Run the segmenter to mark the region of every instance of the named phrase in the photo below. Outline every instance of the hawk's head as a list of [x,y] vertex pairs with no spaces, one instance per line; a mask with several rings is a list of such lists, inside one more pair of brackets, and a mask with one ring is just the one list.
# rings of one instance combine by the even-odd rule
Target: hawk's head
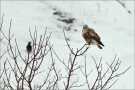
[[87,24],[84,24],[83,27],[83,29],[85,29],[89,28]]
[[85,24],[83,25],[82,34],[83,34],[87,32],[88,28],[89,28],[87,24]]

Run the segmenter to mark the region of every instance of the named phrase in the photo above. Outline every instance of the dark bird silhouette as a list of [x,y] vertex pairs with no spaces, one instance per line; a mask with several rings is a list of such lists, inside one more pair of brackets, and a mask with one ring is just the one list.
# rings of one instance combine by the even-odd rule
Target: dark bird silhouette
[[28,42],[28,45],[26,47],[28,54],[32,51],[32,49],[31,42]]

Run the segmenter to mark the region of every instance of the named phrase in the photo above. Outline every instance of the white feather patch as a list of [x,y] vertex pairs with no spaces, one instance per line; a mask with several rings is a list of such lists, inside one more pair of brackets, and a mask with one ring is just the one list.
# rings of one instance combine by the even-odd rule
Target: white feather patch
[[90,32],[90,34],[93,38],[94,36],[94,34]]
[[97,45],[97,40],[96,42],[93,38],[92,41],[91,45]]
[[87,32],[87,29],[83,29],[82,31],[82,35],[83,34]]

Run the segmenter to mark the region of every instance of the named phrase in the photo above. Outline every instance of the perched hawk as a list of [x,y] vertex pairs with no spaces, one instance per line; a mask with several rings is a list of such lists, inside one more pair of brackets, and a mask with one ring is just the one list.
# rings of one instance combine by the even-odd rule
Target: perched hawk
[[104,45],[100,40],[100,38],[98,34],[94,31],[94,29],[88,27],[88,25],[84,24],[83,27],[82,31],[82,35],[86,42],[90,45],[96,44],[100,49],[102,49],[101,45],[104,46]]

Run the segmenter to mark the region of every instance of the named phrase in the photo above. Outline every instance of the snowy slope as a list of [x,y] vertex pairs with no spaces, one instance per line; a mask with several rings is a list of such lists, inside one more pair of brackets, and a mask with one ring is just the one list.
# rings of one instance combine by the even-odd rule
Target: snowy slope
[[[95,66],[91,56],[93,56],[98,62],[102,56],[103,59],[104,69],[108,68],[105,62],[111,62],[114,58],[115,54],[117,54],[117,56],[122,62],[120,68],[120,72],[124,71],[127,68],[131,65],[131,68],[125,74],[121,76],[114,86],[112,86],[112,89],[133,89],[134,87],[134,5],[134,1],[128,1],[124,2],[127,7],[127,9],[131,11],[131,13],[128,13],[126,9],[121,6],[117,1],[1,1],[1,17],[4,12],[4,17],[3,32],[8,33],[9,22],[11,18],[12,20],[12,28],[11,30],[13,34],[14,32],[14,37],[16,38],[21,51],[24,56],[27,55],[25,48],[27,42],[31,40],[30,36],[29,35],[29,28],[30,26],[32,32],[34,31],[35,25],[36,27],[39,35],[43,33],[46,27],[48,36],[50,32],[52,32],[51,43],[54,47],[55,51],[57,52],[61,59],[68,60],[69,51],[64,40],[63,29],[64,27],[66,34],[67,38],[69,38],[69,42],[74,50],[83,46],[85,42],[81,34],[82,30],[82,26],[83,24],[87,24],[92,28],[100,35],[101,39],[105,46],[102,50],[98,49],[97,46],[91,46],[91,47],[86,53],[87,59],[87,63],[91,69],[95,68]],[[5,39],[1,42],[1,53],[5,51],[6,49],[5,44],[7,43]],[[83,77],[81,73],[78,72],[78,77],[75,77],[77,79],[81,82],[85,80],[84,78],[79,78],[79,77]],[[79,57],[78,60],[79,63],[83,63],[84,57]],[[68,19],[71,19],[71,22],[67,23],[63,21]],[[51,61],[47,60],[49,61],[44,61],[45,65],[51,63]],[[59,66],[58,69],[62,68],[64,66]],[[60,84],[61,88],[63,88],[63,84]],[[42,71],[44,68],[44,66],[41,66]],[[97,74],[93,73],[92,72],[91,76]],[[15,45],[14,40],[13,38],[13,45]],[[34,80],[36,82],[39,78],[38,78]],[[86,85],[85,87],[81,87],[83,88],[87,88]],[[40,77],[41,81],[43,77]],[[91,82],[94,80],[92,78]]]

